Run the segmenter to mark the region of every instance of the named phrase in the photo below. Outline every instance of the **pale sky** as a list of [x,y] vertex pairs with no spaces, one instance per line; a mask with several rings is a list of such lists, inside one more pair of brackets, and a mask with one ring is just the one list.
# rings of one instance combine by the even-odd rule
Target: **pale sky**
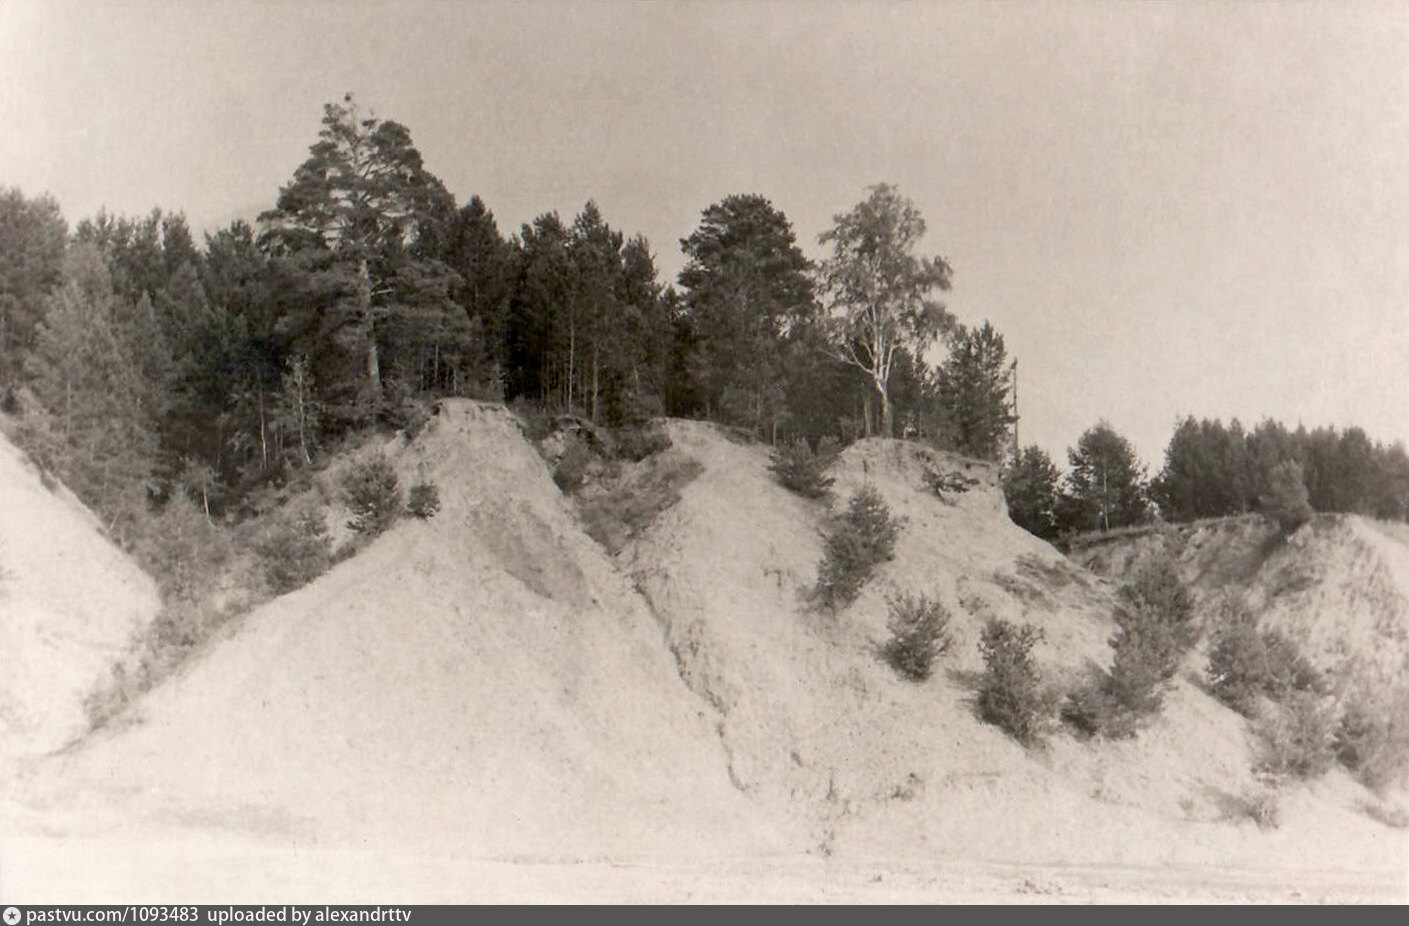
[[1022,442],[1041,444],[1061,464],[1082,430],[1103,416],[1132,440],[1154,473],[1177,415],[1363,426],[1378,440],[1409,440],[1409,2],[815,2],[376,3],[212,2],[0,2],[0,184],[55,195],[71,224],[97,211],[183,210],[198,230],[267,208],[316,138],[323,105],[349,91],[379,116],[407,124],[427,164],[462,201],[481,194],[507,234],[544,210],[570,217],[591,197],[615,227],[648,236],[666,281],[682,266],[678,246],[708,205],[732,193],[762,193],[789,216],[806,253],[822,257],[815,237],[880,181],[911,197],[930,224],[923,250],[945,256],[956,270],[948,305],[964,322],[994,321],[1019,361]]

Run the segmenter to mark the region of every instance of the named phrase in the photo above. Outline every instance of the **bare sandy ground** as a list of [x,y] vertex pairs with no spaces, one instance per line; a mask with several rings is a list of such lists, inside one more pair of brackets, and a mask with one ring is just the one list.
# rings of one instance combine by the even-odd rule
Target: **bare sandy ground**
[[758,903],[1030,903],[1053,904],[1124,903],[1403,903],[1409,900],[1403,880],[1386,871],[1146,866],[1024,865],[959,857],[830,859],[808,856],[768,856],[691,860],[500,860],[394,853],[371,849],[337,851],[264,846],[216,836],[202,839],[96,839],[74,844],[50,838],[6,839],[0,847],[0,893],[7,903],[112,903],[116,897],[166,903]]
[[[703,424],[672,423],[673,454],[693,457],[704,471],[637,541],[613,557],[587,537],[544,466],[500,407],[456,401],[413,444],[387,447],[406,480],[424,475],[440,484],[444,509],[432,522],[403,521],[352,560],[237,621],[188,668],[151,693],[115,725],[46,757],[11,763],[0,800],[0,897],[9,902],[385,903],[476,902],[1331,902],[1409,900],[1409,835],[1367,815],[1368,792],[1342,774],[1282,792],[1282,827],[1261,831],[1238,808],[1256,786],[1247,724],[1202,691],[1193,662],[1177,682],[1163,714],[1133,742],[1084,744],[1054,729],[1044,750],[1024,750],[973,714],[977,630],[987,613],[1041,624],[1047,637],[1035,655],[1055,682],[1108,658],[1111,589],[1007,522],[990,473],[966,496],[940,500],[922,490],[922,467],[964,464],[889,442],[863,442],[838,463],[839,506],[860,483],[874,484],[906,521],[896,554],[850,610],[824,617],[807,604],[827,509],[784,492],[768,477],[766,450],[733,443]],[[951,607],[956,644],[939,672],[923,685],[902,681],[876,657],[889,593],[931,591]],[[31,485],[24,508],[4,486],[5,529],[23,534],[55,523]],[[71,717],[81,685],[58,672],[48,692]],[[31,616],[45,613],[41,584],[31,584]],[[30,682],[29,704],[46,695],[42,672]]]

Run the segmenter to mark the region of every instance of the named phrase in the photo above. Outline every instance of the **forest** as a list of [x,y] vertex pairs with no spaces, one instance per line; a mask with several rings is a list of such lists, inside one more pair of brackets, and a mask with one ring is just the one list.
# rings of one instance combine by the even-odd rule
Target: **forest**
[[469,396],[614,429],[632,429],[660,415],[709,419],[775,445],[846,443],[868,435],[899,436],[1001,464],[1012,519],[1041,536],[1260,511],[1343,511],[1409,519],[1409,460],[1402,445],[1378,444],[1358,428],[1296,429],[1268,419],[1252,429],[1189,417],[1176,425],[1161,472],[1149,478],[1129,443],[1103,420],[1081,436],[1062,474],[1044,450],[1014,447],[1013,361],[992,324],[962,324],[942,303],[955,271],[944,258],[919,253],[926,222],[895,186],[877,184],[819,237],[829,256],[815,264],[802,253],[788,218],[761,194],[731,194],[704,208],[697,228],[679,243],[686,263],[675,281],[660,280],[649,241],[613,227],[590,199],[571,220],[549,211],[507,235],[478,195],[462,203],[425,166],[407,127],[363,112],[350,97],[328,105],[307,157],[253,225],[239,220],[197,241],[182,212],[87,216],[71,229],[52,197],[0,189],[0,400],[25,451],[100,513],[115,540],[137,548],[155,516],[174,503],[195,508],[211,523],[235,523],[256,513],[263,492],[316,465],[345,440],[374,428],[415,430],[440,396]]

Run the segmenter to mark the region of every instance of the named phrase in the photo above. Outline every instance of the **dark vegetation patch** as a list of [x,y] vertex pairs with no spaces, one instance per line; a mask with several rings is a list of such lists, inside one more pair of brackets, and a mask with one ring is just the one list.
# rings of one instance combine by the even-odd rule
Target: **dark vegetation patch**
[[1043,630],[1031,624],[1019,625],[991,616],[981,631],[979,646],[986,667],[979,683],[976,703],[981,720],[998,726],[1024,746],[1037,745],[1050,706],[1041,688],[1041,676],[1031,650],[1044,639]]
[[838,443],[833,439],[824,439],[815,451],[804,438],[775,447],[771,455],[769,468],[778,483],[789,490],[808,499],[826,500],[831,498],[834,480],[824,473],[836,459],[840,451]]
[[900,593],[888,599],[890,611],[888,622],[889,638],[882,647],[883,658],[902,676],[912,681],[920,682],[930,678],[935,660],[950,648],[952,641],[948,629],[951,615],[938,598],[920,594]]
[[579,498],[579,515],[587,533],[612,554],[619,552],[662,513],[675,505],[680,499],[682,489],[703,472],[703,465],[693,458],[677,454],[664,455],[641,464],[640,468],[607,477],[589,494]]
[[411,515],[423,520],[429,519],[439,512],[441,505],[437,484],[422,481],[412,486],[407,498],[407,512]]
[[852,496],[844,512],[834,517],[824,537],[824,553],[814,591],[815,599],[825,607],[836,611],[854,601],[877,566],[894,558],[894,545],[903,522],[892,516],[888,507],[873,486],[865,485]]
[[390,527],[403,511],[403,495],[395,469],[389,460],[378,453],[351,465],[340,480],[341,498],[353,516],[347,523],[348,528],[366,537],[375,537]]
[[1095,670],[1085,684],[1067,695],[1060,712],[1061,720],[1083,735],[1119,739],[1135,736],[1141,721],[1160,712],[1166,687],[1172,681],[1185,656],[1199,640],[1199,629],[1194,619],[1192,597],[1182,581],[1174,558],[1165,556],[1144,561],[1120,592],[1115,615],[1117,630],[1109,642],[1114,655],[1110,670]]
[[926,490],[941,500],[952,504],[952,496],[965,493],[980,484],[980,480],[956,470],[942,470],[931,464],[926,464],[922,473],[922,482]]

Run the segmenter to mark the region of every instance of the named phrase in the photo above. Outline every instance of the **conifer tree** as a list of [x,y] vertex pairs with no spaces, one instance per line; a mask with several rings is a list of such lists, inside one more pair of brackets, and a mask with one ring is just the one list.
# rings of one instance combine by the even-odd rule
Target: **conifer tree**
[[1069,459],[1072,469],[1068,476],[1069,494],[1075,508],[1076,526],[1088,530],[1104,530],[1140,523],[1148,515],[1145,501],[1143,469],[1130,443],[1107,423],[1102,421],[1082,434],[1076,448],[1069,451]]
[[416,349],[431,342],[453,341],[452,350],[468,332],[468,322],[449,297],[458,279],[442,259],[455,206],[441,181],[427,171],[405,125],[363,114],[348,95],[341,104],[326,104],[320,137],[290,182],[281,189],[275,207],[261,215],[263,247],[290,266],[288,280],[295,290],[287,299],[288,326],[313,336],[310,353],[323,354],[334,347],[361,366],[361,412],[382,393],[384,352],[402,350],[401,363],[412,364]]
[[949,358],[938,373],[938,394],[955,449],[962,453],[987,460],[997,460],[1003,456],[1015,418],[1011,403],[1012,373],[1003,338],[988,321],[979,329],[960,328],[953,340]]

